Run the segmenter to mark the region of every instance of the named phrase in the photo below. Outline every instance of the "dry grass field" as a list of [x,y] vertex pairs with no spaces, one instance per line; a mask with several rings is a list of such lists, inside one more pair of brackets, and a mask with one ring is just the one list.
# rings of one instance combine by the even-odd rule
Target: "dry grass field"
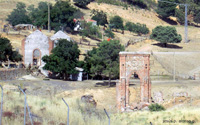
[[[179,123],[179,120],[189,120],[194,121],[196,125],[200,123],[199,113],[200,109],[200,93],[199,95],[200,86],[197,81],[180,81],[176,83],[170,82],[152,82],[152,94],[155,92],[162,91],[165,102],[162,104],[166,107],[166,111],[157,112],[143,111],[137,111],[126,113],[117,113],[116,108],[116,92],[115,87],[108,88],[107,86],[103,86],[99,88],[95,87],[96,83],[102,81],[86,81],[82,82],[62,82],[62,84],[67,84],[75,89],[62,92],[59,92],[54,96],[51,97],[42,95],[38,96],[33,95],[27,91],[27,100],[32,114],[35,116],[33,117],[35,124],[48,125],[59,125],[66,124],[67,120],[67,108],[61,98],[64,98],[69,105],[70,109],[70,118],[69,123],[72,125],[103,125],[108,124],[108,120],[103,110],[104,108],[108,111],[111,118],[111,124],[118,125],[134,125],[139,124],[144,125],[152,123],[156,125],[162,125],[164,120],[176,120],[176,123],[170,123],[170,124],[181,125],[184,123]],[[24,96],[20,94],[16,86],[14,86],[18,84],[9,84],[12,82],[6,82],[2,83],[4,90],[4,104],[3,111],[4,109],[3,123],[8,125],[13,124],[18,125],[23,123],[23,112]],[[97,103],[96,109],[89,105],[84,103],[80,101],[81,96],[89,94],[93,95],[95,100]],[[130,101],[135,102],[138,95],[139,88],[139,84],[130,87],[131,93]],[[176,103],[171,103],[174,102],[172,94],[175,92],[188,92],[188,98],[176,98]],[[34,82],[39,86],[44,81]],[[76,88],[80,84],[86,87],[84,88]],[[25,86],[31,81],[23,81],[24,85]],[[27,123],[30,122],[27,114]],[[20,81],[11,81],[17,83]],[[89,82],[91,86],[87,86]],[[42,90],[34,90],[38,92]],[[189,124],[188,122],[183,124]]]

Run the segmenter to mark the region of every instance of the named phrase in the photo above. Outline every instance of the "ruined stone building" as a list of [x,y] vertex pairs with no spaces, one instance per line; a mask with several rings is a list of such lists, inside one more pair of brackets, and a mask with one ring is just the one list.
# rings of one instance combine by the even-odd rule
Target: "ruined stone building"
[[27,67],[29,64],[33,65],[40,66],[44,65],[44,63],[41,59],[43,56],[48,55],[49,55],[53,47],[52,45],[52,41],[50,41],[50,39],[40,31],[38,30],[36,30],[22,41],[22,52],[23,58],[23,62]]
[[59,31],[51,37],[50,40],[54,42],[54,47],[55,47],[57,42],[58,42],[59,39],[67,39],[69,42],[71,40],[70,37],[63,32],[61,31]]
[[51,51],[55,46],[58,40],[61,39],[65,39],[70,40],[70,37],[68,35],[61,31],[59,31],[51,37],[50,38],[48,37],[40,31],[38,30],[36,30],[22,41],[22,48],[23,62],[26,66],[30,64],[33,65],[40,66],[44,66],[45,63],[42,61],[42,57],[46,55],[50,55]]
[[120,79],[116,86],[117,94],[117,106],[120,111],[126,111],[130,109],[130,107],[133,107],[133,109],[136,108],[130,105],[129,94],[130,96],[129,85],[130,79],[132,75],[133,74],[137,74],[140,80],[140,103],[144,103],[148,104],[151,103],[151,91],[150,72],[150,53],[146,52],[121,52],[119,53],[120,59]]
[[[57,43],[59,39],[66,39],[69,41],[71,40],[69,36],[63,32],[61,31],[59,31],[55,34],[49,38],[50,37],[48,37],[40,31],[38,30],[36,30],[22,41],[22,46],[23,64],[26,66],[30,65],[29,64],[33,66],[38,66],[42,73],[46,76],[48,76],[48,71],[44,70],[43,69],[43,68],[45,64],[42,60],[42,57],[46,55],[50,55],[51,54],[51,50],[55,47],[56,47],[56,43]],[[69,77],[73,80],[75,80],[82,81],[83,71],[83,69],[78,67],[76,67],[76,69],[79,73],[78,74],[74,74]]]

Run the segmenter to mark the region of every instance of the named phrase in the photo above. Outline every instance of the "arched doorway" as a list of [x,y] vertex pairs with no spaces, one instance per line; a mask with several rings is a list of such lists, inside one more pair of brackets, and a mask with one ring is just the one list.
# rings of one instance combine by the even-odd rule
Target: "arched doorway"
[[33,65],[38,66],[42,65],[41,64],[41,53],[39,49],[35,49],[33,52]]
[[142,102],[149,103],[151,99],[151,92],[150,73],[149,75],[150,67],[150,53],[144,52],[120,52],[120,80],[116,87],[117,87],[117,101],[118,109],[122,111],[125,111],[129,106],[130,108],[129,101],[129,85],[131,77],[133,77],[133,74],[138,76],[140,80],[140,102]]

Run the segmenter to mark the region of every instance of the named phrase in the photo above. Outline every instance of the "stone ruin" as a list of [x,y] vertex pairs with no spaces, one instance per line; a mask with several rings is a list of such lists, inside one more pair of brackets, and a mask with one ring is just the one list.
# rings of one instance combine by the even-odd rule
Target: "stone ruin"
[[151,91],[150,72],[150,53],[146,52],[121,52],[119,53],[120,59],[120,79],[116,86],[117,96],[117,106],[118,110],[122,111],[129,111],[131,108],[129,101],[129,81],[132,75],[133,74],[137,74],[140,79],[140,104],[148,105],[151,101]]

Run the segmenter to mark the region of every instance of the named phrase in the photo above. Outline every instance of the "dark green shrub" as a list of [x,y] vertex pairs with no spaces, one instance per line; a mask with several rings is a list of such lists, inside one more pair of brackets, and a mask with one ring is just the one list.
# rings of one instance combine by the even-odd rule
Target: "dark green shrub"
[[139,35],[144,34],[148,34],[149,33],[149,29],[147,28],[145,24],[142,24],[138,23],[134,25],[136,26],[135,27],[134,32],[138,34]]
[[157,104],[152,104],[149,106],[148,107],[151,112],[156,111],[164,111],[165,109],[163,106],[156,103]]
[[78,7],[85,8],[86,8],[86,6],[91,2],[95,0],[74,0],[76,6],[77,4]]
[[123,23],[123,19],[119,16],[115,16],[110,19],[110,24],[114,25],[113,26],[113,28],[118,29],[122,29],[123,31],[124,28]]
[[127,0],[128,3],[132,5],[137,6],[141,8],[146,9],[148,8],[147,4],[143,1],[145,0]]
[[92,38],[101,38],[102,35],[100,31],[99,32],[99,27],[95,25],[92,25],[92,23],[81,22],[81,26],[83,29],[83,31],[82,29],[80,33],[83,37],[84,36]]
[[185,16],[183,11],[179,9],[176,9],[175,11],[175,15],[178,19],[177,20],[181,25],[184,24],[185,20]]
[[136,23],[138,24],[136,24],[131,22],[127,22],[125,26],[125,29],[130,31],[131,32],[137,33],[139,35],[144,34],[148,34],[149,33],[149,29],[147,28],[145,24]]
[[105,26],[105,24],[108,24],[106,12],[105,14],[103,11],[95,10],[94,9],[91,11],[92,15],[92,19],[96,21],[97,21],[98,26],[99,25],[101,25]]
[[129,22],[128,21],[125,25],[125,29],[131,32],[133,31],[133,23]]
[[177,43],[181,42],[182,38],[181,35],[177,33],[177,31],[175,27],[167,26],[158,26],[152,30],[152,34],[151,34],[150,38],[158,41],[164,44],[165,48],[167,45],[167,43]]
[[194,22],[198,23],[196,24],[200,23],[200,11],[194,18]]
[[105,32],[106,36],[110,38],[114,38],[115,36],[115,35],[110,28],[106,29]]

